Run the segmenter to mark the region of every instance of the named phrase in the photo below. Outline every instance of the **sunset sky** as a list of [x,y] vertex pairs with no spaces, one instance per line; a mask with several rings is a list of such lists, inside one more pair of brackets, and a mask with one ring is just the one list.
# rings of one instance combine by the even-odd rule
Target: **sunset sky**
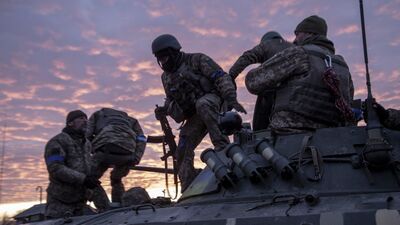
[[[366,95],[361,33],[358,0],[218,0],[170,0],[166,1],[156,0],[81,0],[62,1],[44,0],[29,1],[17,0],[1,0],[0,8],[0,140],[5,142],[0,151],[4,149],[3,174],[1,182],[1,204],[9,203],[39,201],[39,193],[35,190],[37,186],[48,187],[47,173],[43,157],[44,147],[47,141],[64,127],[66,114],[71,110],[80,109],[89,115],[102,107],[113,107],[127,112],[140,121],[146,135],[161,134],[160,127],[153,114],[155,104],[163,104],[164,94],[160,80],[161,72],[150,49],[152,40],[160,34],[169,33],[177,37],[186,52],[203,52],[210,56],[227,71],[240,54],[256,45],[265,31],[276,30],[291,42],[294,38],[293,28],[305,17],[316,14],[326,18],[328,25],[328,37],[334,42],[338,54],[343,55],[349,64],[355,87],[355,97],[364,99]],[[400,0],[366,0],[364,4],[365,10],[370,70],[374,96],[386,107],[400,108]],[[138,186],[160,190],[164,187],[163,176],[133,171],[124,181],[127,187]],[[248,93],[242,82],[247,70],[238,77],[238,96],[248,112],[244,119],[249,122],[252,115],[255,97]],[[156,145],[149,145],[141,162],[145,166],[163,166],[160,160],[161,148]],[[198,159],[201,151],[211,143],[207,139],[196,151],[196,166],[204,167]],[[108,174],[101,180],[110,193]],[[171,122],[177,135],[177,125]]]

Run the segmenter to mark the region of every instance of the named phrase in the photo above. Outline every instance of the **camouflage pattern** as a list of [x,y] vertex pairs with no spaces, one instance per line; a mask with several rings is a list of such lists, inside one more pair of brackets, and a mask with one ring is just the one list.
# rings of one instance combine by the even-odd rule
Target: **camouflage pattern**
[[[46,162],[50,182],[47,191],[47,203],[45,215],[52,218],[63,217],[67,212],[71,215],[78,215],[83,207],[88,199],[88,190],[83,184],[85,177],[91,173],[92,160],[90,155],[91,145],[87,139],[81,139],[73,138],[66,133],[62,132],[54,137],[46,144],[44,157]],[[100,187],[93,190],[96,196],[95,201],[96,207],[101,210],[108,208],[108,200],[103,189]]]
[[108,125],[101,129],[100,134],[95,134],[96,127],[96,119],[98,114],[100,114],[100,111],[96,111],[95,113],[91,115],[88,121],[88,126],[86,135],[90,140],[93,135],[92,143],[94,152],[103,146],[107,144],[114,144],[119,146],[129,152],[134,152],[136,155],[137,162],[139,162],[143,154],[146,145],[146,141],[140,141],[139,138],[143,138],[144,133],[138,121],[134,118],[127,116],[128,121],[130,126],[122,125]]
[[276,55],[265,62],[260,66],[249,71],[245,79],[245,83],[247,88],[250,93],[258,95],[258,94],[262,94],[265,90],[278,88],[282,83],[290,78],[295,79],[296,78],[294,74],[306,74],[310,69],[310,65],[308,60],[308,56],[303,48],[299,47],[294,47],[285,50],[276,54]]
[[400,110],[392,109],[387,109],[387,110],[389,114],[388,118],[384,121],[384,125],[390,129],[399,130],[400,130]]
[[[294,46],[293,44],[282,39],[267,39],[262,42],[251,49],[246,51],[238,58],[229,71],[229,75],[235,80],[238,75],[248,66],[252,64],[261,63],[265,62],[272,57],[277,53],[287,48]],[[253,118],[253,130],[257,131],[258,130],[265,129],[268,127],[272,109],[274,102],[274,98],[275,92],[270,90],[268,94],[265,93],[257,96],[256,104],[254,109]]]
[[131,206],[132,205],[137,205],[142,204],[151,203],[151,199],[148,193],[144,188],[140,187],[133,187],[125,192],[122,197],[122,201],[121,202],[123,207]]
[[[101,178],[107,169],[113,166],[110,177],[112,189],[112,202],[121,202],[121,199],[124,192],[124,186],[122,182],[122,178],[128,175],[130,170],[130,167],[139,164],[144,152],[146,144],[145,136],[144,136],[143,131],[138,121],[134,118],[126,116],[131,126],[121,125],[107,125],[103,128],[101,130],[99,134],[94,134],[96,124],[96,120],[100,111],[96,111],[89,119],[88,123],[88,127],[86,135],[88,137],[94,136],[93,140],[92,140],[94,156],[94,170],[95,176]],[[112,165],[106,159],[115,152],[101,152],[104,146],[106,151],[110,150],[105,146],[109,146],[110,144],[114,145],[118,151],[116,154],[132,154],[132,160],[122,163],[116,163]]]
[[293,46],[293,44],[284,40],[280,39],[273,39],[262,42],[251,49],[246,51],[238,58],[229,71],[229,75],[234,79],[249,65],[258,63],[262,63],[269,59],[277,53],[289,47]]
[[[194,114],[186,118],[186,122],[181,129],[179,136],[180,137],[178,147],[176,154],[178,167],[178,173],[181,184],[181,191],[185,190],[199,172],[193,167],[194,154],[194,150],[208,132],[211,140],[216,149],[221,149],[229,143],[229,139],[224,135],[220,131],[217,124],[219,111],[220,113],[222,109],[224,100],[229,103],[236,101],[236,91],[231,77],[223,71],[219,65],[214,62],[211,58],[204,54],[200,53],[195,53],[191,54],[183,53],[181,67],[184,66],[197,76],[205,78],[212,84],[209,92],[205,92],[203,96],[197,96],[193,105]],[[162,81],[167,97],[164,105],[167,107],[175,100],[170,90],[176,88],[173,78],[174,74],[164,72],[162,75]],[[180,92],[180,90],[175,91]]]
[[216,94],[207,94],[196,102],[196,106],[197,114],[188,119],[181,129],[178,146],[176,153],[177,162],[179,170],[178,171],[179,178],[181,182],[181,191],[185,190],[192,181],[197,175],[199,171],[193,167],[194,151],[208,132],[211,140],[216,150],[221,150],[230,142],[227,136],[223,135],[218,127],[218,114],[220,110],[221,100]]
[[[249,71],[246,77],[246,88],[253,94],[261,94],[265,90],[279,88],[291,81],[302,77],[308,74],[308,72],[316,66],[310,65],[309,56],[302,47],[292,47],[276,54],[275,56],[265,62],[259,67]],[[273,111],[269,127],[275,132],[279,134],[296,133],[307,131],[311,131],[317,128],[327,127],[328,125],[303,116],[292,111]]]
[[[191,72],[200,77],[204,77],[205,78],[212,83],[211,89],[216,89],[216,93],[225,100],[232,101],[236,99],[236,91],[232,80],[230,76],[224,72],[218,64],[214,62],[211,58],[204,54],[200,53],[183,53],[181,67],[184,66],[188,68]],[[171,95],[171,89],[175,89],[174,75],[165,71],[162,75],[162,81],[167,97],[166,103],[174,100],[174,96]],[[198,98],[202,96],[197,96]]]

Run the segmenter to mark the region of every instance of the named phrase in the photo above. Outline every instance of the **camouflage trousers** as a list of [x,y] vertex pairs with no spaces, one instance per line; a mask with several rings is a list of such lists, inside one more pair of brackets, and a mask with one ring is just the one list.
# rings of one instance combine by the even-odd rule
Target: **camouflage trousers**
[[84,200],[80,202],[74,203],[65,203],[58,200],[54,198],[49,195],[47,195],[47,201],[46,205],[45,214],[46,218],[59,218],[84,215],[83,214],[83,209],[86,204],[86,201]]
[[215,149],[223,149],[230,142],[227,136],[223,135],[218,127],[218,117],[221,107],[222,102],[220,97],[214,94],[207,94],[196,101],[196,114],[187,120],[181,129],[179,136],[179,141],[176,153],[178,173],[181,184],[181,191],[183,192],[190,184],[200,171],[194,168],[194,151],[208,132]]
[[122,178],[127,176],[128,175],[130,171],[130,167],[132,166],[132,162],[121,164],[112,165],[107,163],[103,163],[106,161],[107,154],[106,154],[102,152],[96,152],[94,156],[94,160],[95,164],[93,170],[96,177],[100,179],[107,170],[108,168],[112,168],[110,176],[111,186],[112,187],[111,194],[111,198],[112,202],[121,202],[122,196],[124,194],[125,190],[124,186],[122,182]]

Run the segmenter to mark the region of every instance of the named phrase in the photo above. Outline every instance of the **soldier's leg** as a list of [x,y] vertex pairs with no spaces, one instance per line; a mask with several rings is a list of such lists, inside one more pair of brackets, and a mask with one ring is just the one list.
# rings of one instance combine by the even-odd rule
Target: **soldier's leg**
[[274,104],[275,95],[275,91],[267,91],[262,94],[258,95],[257,98],[254,110],[253,117],[253,130],[256,131],[268,128]]
[[93,201],[94,204],[96,208],[99,212],[103,212],[109,210],[110,208],[110,201],[104,189],[101,185],[98,185],[97,187],[91,190],[91,195],[89,199],[89,201]]
[[110,178],[111,182],[112,190],[111,196],[112,202],[121,202],[122,198],[122,196],[125,190],[122,182],[122,178],[126,176],[127,176],[130,171],[130,164],[126,164],[124,165],[118,165],[113,168],[111,172]]
[[92,160],[91,175],[95,176],[98,179],[100,179],[109,167],[109,165],[103,163],[107,154],[103,153],[105,152],[97,151],[93,156]]
[[82,215],[83,209],[85,203],[81,202],[80,203],[70,204],[64,203],[60,201],[49,196],[47,196],[47,199],[45,212],[45,216],[47,219],[58,218],[76,216]]
[[179,141],[175,157],[176,157],[177,161],[178,170],[178,174],[181,184],[181,193],[185,190],[197,175],[198,171],[194,167],[194,151],[206,134],[206,128],[199,115],[196,114],[187,120],[185,124],[181,129],[179,137]]
[[221,103],[221,98],[214,94],[207,94],[197,100],[196,105],[196,110],[201,119],[206,126],[212,142],[216,150],[222,150],[228,143],[229,145],[229,140],[227,136],[223,135],[218,127],[218,116],[220,111]]

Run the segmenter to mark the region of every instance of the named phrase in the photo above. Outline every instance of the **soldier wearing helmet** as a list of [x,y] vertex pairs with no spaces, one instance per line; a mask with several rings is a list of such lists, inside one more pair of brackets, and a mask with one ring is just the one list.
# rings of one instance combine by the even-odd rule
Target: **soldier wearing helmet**
[[178,123],[186,121],[180,130],[177,154],[178,173],[181,183],[181,190],[184,191],[195,177],[198,171],[193,167],[194,154],[194,150],[208,132],[211,140],[216,150],[221,150],[229,143],[229,139],[221,133],[217,125],[219,112],[224,111],[223,104],[224,103],[238,111],[246,113],[245,109],[238,102],[234,85],[230,76],[222,70],[220,66],[216,63],[207,55],[200,53],[185,53],[181,51],[181,45],[175,37],[169,34],[164,34],[157,37],[152,44],[152,51],[155,56],[160,67],[164,71],[161,78],[166,95],[166,100],[164,106],[159,108],[158,112],[163,110]]
[[[293,46],[293,44],[283,39],[279,33],[275,31],[270,31],[265,33],[261,39],[260,43],[251,49],[246,51],[238,58],[229,71],[229,75],[230,75],[234,81],[240,73],[248,66],[253,64],[265,62],[277,53],[289,47]],[[266,90],[257,96],[255,108],[253,116],[253,130],[255,131],[267,128],[269,123],[269,119],[274,101],[274,90]]]
[[350,124],[354,122],[354,117],[350,108],[350,103],[353,98],[353,85],[350,72],[348,67],[342,56],[335,54],[334,44],[326,37],[327,33],[327,26],[325,20],[318,16],[314,15],[304,19],[295,29],[296,38],[295,42],[298,46],[288,48],[276,54],[257,68],[250,70],[246,77],[246,86],[249,91],[254,94],[259,94],[264,92],[265,90],[276,89],[275,102],[269,126],[273,131],[279,134],[296,133],[312,131],[318,128],[342,126]]

